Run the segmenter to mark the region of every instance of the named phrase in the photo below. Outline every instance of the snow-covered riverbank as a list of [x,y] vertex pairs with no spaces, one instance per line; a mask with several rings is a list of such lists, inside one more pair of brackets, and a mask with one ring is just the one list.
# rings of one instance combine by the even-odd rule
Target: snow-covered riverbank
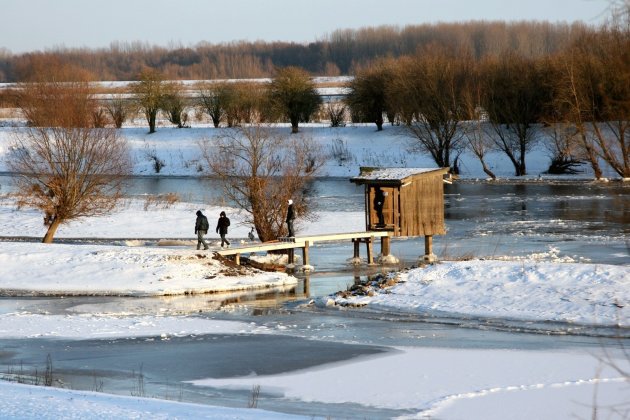
[[[544,350],[429,348],[420,336],[416,346],[393,346],[384,354],[279,374],[226,378],[205,378],[195,382],[199,386],[249,390],[260,384],[262,392],[305,403],[350,404],[403,411],[411,418],[486,419],[533,419],[589,418],[594,405],[607,409],[628,402],[628,378],[608,365],[614,363],[627,371],[628,360],[613,346],[603,347],[607,354],[592,349]],[[208,254],[194,250],[194,211],[201,209],[212,218],[225,209],[233,220],[230,237],[246,240],[248,230],[236,209],[182,202],[166,207],[150,206],[145,210],[143,201],[130,199],[109,216],[79,220],[60,227],[57,238],[86,238],[82,245],[44,245],[35,240],[43,235],[42,213],[31,209],[16,209],[10,198],[0,200],[0,235],[35,238],[26,242],[0,242],[0,289],[20,294],[115,294],[137,296],[292,286],[297,280],[287,274],[251,272],[229,273]],[[569,263],[531,257],[516,261],[482,260],[447,262],[401,274],[402,283],[375,296],[336,301],[340,304],[367,304],[367,310],[389,313],[429,313],[460,317],[509,319],[521,322],[563,322],[569,335],[573,325],[618,326],[627,332],[630,303],[630,258],[620,258],[620,265]],[[11,305],[7,299],[0,313],[0,339],[93,339],[113,337],[162,337],[213,334],[292,334],[285,325],[267,326],[251,323],[161,314],[158,304],[153,314],[97,312],[93,307],[51,315],[34,306]],[[0,412],[10,418],[93,418],[96,412],[104,418],[162,418],[279,418],[279,414],[245,409],[237,410],[83,392],[0,383]],[[433,166],[427,158],[406,153],[399,137],[390,135],[396,128],[387,127],[385,133],[377,133],[373,127],[348,127],[341,129],[305,127],[304,135],[316,132],[324,148],[336,142],[347,145],[353,157],[347,162],[329,162],[323,174],[348,177],[356,175],[359,166]],[[143,127],[122,130],[134,149],[135,173],[152,175],[150,155],[155,151],[166,163],[162,175],[200,175],[198,142],[214,132],[210,128],[178,129],[162,128],[149,137]],[[306,234],[363,230],[363,212],[320,212],[317,222],[305,223],[300,230]],[[540,150],[529,163],[530,173],[538,175],[548,162]],[[461,161],[467,177],[484,177],[473,159]],[[8,129],[0,129],[0,156],[6,156]],[[162,238],[183,238],[177,246],[157,246]],[[497,174],[508,176],[511,172],[508,165],[497,164]],[[108,238],[109,245],[97,244],[92,238]],[[214,248],[217,235],[211,235]]]

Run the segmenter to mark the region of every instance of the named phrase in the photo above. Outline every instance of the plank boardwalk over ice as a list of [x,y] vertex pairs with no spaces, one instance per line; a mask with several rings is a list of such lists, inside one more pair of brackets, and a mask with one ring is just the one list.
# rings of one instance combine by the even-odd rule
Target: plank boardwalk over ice
[[351,239],[354,245],[354,257],[359,258],[359,249],[360,243],[366,243],[368,264],[373,264],[373,243],[376,238],[381,238],[381,244],[382,254],[385,256],[389,255],[390,245],[390,233],[383,231],[379,232],[373,231],[360,232],[338,233],[292,237],[285,237],[273,242],[268,242],[242,247],[230,248],[216,252],[223,257],[234,256],[236,265],[240,265],[240,256],[243,254],[279,250],[288,250],[289,258],[289,264],[294,264],[294,252],[296,248],[302,249],[303,255],[303,265],[309,265],[309,247],[317,242],[330,242]]

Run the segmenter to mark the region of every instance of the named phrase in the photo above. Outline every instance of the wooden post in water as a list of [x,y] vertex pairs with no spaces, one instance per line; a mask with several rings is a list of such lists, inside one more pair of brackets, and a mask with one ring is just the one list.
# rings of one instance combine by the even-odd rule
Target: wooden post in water
[[373,242],[372,237],[368,237],[370,238],[366,238],[367,253],[367,257],[368,265],[372,265],[374,263],[373,254]]
[[305,241],[304,247],[302,248],[303,252],[303,265],[309,265],[309,241]]
[[425,254],[423,258],[424,263],[425,262],[432,263],[437,261],[436,257],[433,253],[433,242],[432,235],[425,235]]
[[360,257],[360,239],[352,239],[354,248],[354,251],[353,256],[355,259]]
[[391,251],[390,246],[390,236],[385,236],[387,237],[381,237],[381,253],[383,257],[389,256]]

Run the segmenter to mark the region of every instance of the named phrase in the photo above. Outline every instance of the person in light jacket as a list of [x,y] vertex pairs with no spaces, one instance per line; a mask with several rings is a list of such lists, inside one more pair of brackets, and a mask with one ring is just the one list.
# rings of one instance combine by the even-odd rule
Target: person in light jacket
[[218,220],[216,228],[216,232],[220,234],[221,240],[221,247],[223,248],[225,244],[229,247],[231,243],[225,238],[228,232],[228,228],[230,225],[230,221],[225,212],[221,210],[220,216]]

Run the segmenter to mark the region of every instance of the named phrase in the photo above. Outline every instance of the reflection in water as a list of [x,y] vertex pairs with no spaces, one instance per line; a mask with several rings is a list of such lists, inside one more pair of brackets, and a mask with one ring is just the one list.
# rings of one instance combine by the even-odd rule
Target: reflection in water
[[[114,314],[125,314],[152,315],[158,313],[162,315],[182,315],[205,312],[210,312],[229,307],[237,307],[241,305],[246,305],[257,308],[279,309],[282,303],[305,297],[299,286],[282,286],[268,289],[239,291],[220,293],[132,298],[93,298],[86,302],[81,298],[66,298],[64,307],[60,308],[55,301],[49,301],[50,307],[44,307],[46,311],[52,314],[59,312],[63,313]],[[42,303],[38,308],[42,309]]]

